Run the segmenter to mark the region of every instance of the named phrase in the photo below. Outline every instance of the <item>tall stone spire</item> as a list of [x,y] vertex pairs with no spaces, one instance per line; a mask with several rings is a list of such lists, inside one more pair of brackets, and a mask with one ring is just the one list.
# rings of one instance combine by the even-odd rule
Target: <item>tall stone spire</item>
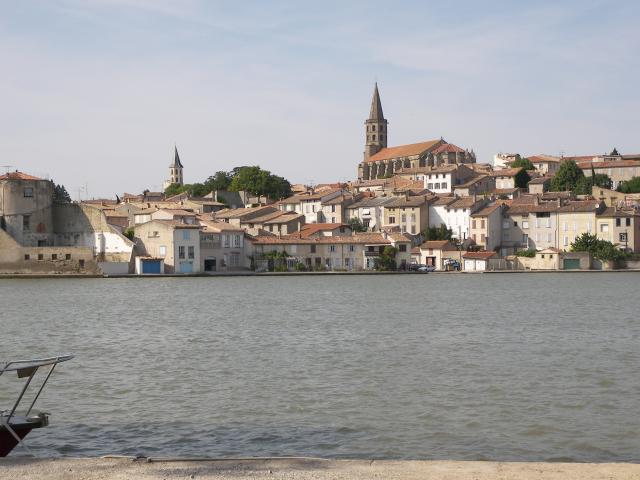
[[377,82],[376,81],[372,99],[369,120],[383,120],[384,118],[380,97],[378,89]]
[[165,190],[169,186],[173,184],[183,185],[183,166],[181,162],[177,148],[174,144],[174,155],[173,162],[169,166],[169,171],[170,175],[163,185]]
[[376,82],[371,103],[371,108],[369,117],[365,122],[365,143],[364,160],[366,161],[371,157],[387,146],[388,135],[387,128],[388,123],[384,116],[379,93],[378,87]]

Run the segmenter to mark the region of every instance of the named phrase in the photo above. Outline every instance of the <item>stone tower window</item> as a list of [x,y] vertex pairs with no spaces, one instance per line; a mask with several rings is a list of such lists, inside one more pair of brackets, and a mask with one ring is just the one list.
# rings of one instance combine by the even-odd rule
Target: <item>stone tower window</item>
[[372,131],[375,131],[376,130],[376,126],[374,125],[372,125]]
[[372,135],[372,140],[375,141],[376,139],[376,135],[374,135],[376,134]]

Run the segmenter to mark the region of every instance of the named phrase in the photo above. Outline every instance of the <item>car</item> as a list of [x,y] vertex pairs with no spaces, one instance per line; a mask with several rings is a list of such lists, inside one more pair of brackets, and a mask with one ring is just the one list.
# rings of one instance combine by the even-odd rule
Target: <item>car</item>
[[426,273],[435,271],[435,267],[432,265],[420,265],[417,270],[417,271]]

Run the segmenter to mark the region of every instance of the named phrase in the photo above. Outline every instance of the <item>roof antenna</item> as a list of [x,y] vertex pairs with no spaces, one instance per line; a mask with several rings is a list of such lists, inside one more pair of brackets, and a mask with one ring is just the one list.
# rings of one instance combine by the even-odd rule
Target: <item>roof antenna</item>
[[5,168],[6,170],[6,174],[10,173],[10,170],[15,166],[11,165],[0,165],[0,168]]

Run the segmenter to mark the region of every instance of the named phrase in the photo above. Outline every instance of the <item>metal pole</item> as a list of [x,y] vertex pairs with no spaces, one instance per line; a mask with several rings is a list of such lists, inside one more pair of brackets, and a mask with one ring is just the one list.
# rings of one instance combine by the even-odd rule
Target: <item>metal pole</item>
[[37,367],[35,367],[25,384],[22,390],[11,411],[8,417],[7,418],[7,423],[8,423],[14,414],[29,385],[35,374],[37,370]]
[[51,375],[54,369],[57,364],[55,362],[51,367],[46,377],[36,395],[29,407],[25,415],[26,416],[28,416],[37,400],[41,393],[44,387]]

